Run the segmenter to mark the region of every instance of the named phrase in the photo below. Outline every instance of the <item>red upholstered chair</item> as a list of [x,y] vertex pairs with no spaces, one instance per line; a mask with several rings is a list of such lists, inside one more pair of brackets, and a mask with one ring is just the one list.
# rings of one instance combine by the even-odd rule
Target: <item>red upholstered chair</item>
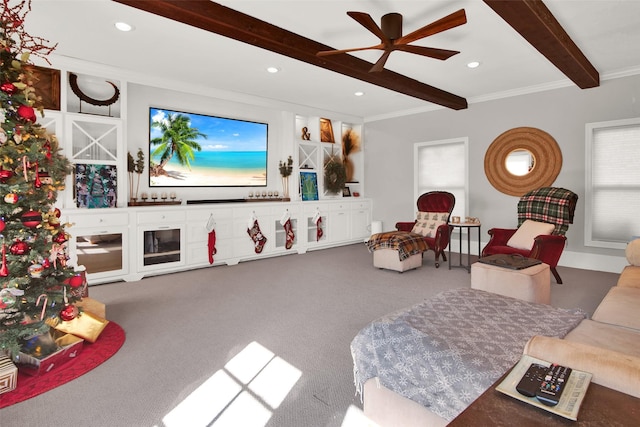
[[555,225],[551,234],[535,236],[532,248],[527,250],[514,248],[507,244],[518,229],[510,229],[494,228],[489,230],[490,240],[482,251],[482,257],[497,254],[520,254],[526,257],[538,259],[549,265],[558,285],[563,283],[556,269],[560,257],[565,246],[566,238],[565,234],[573,220],[578,196],[569,190],[553,187],[545,187],[532,191],[522,196],[518,204],[518,228],[527,220],[542,222]]
[[[455,199],[454,195],[448,192],[440,191],[433,191],[420,195],[417,201],[417,207],[419,212],[448,212],[450,216],[455,204]],[[428,247],[428,250],[435,251],[435,267],[439,267],[439,259],[441,255],[444,262],[447,261],[445,251],[449,243],[452,227],[447,224],[442,224],[437,229],[435,237],[423,237]],[[412,222],[397,222],[395,226],[398,231],[402,231],[411,232],[416,222],[415,220]]]

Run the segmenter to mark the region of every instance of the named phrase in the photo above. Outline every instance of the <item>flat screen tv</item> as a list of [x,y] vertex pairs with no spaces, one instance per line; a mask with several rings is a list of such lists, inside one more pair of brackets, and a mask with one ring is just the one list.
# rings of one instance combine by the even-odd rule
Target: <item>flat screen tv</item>
[[268,124],[250,121],[177,111],[151,107],[149,111],[149,187],[240,187],[247,186],[258,187],[267,185],[267,166]]

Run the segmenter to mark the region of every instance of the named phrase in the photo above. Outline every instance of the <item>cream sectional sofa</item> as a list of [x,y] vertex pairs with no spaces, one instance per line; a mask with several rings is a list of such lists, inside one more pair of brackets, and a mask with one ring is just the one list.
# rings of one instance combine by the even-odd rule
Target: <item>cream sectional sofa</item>
[[[640,239],[636,239],[628,244],[625,252],[629,265],[624,268],[616,285],[612,287],[596,309],[591,319],[585,319],[563,339],[535,336],[525,346],[523,353],[542,359],[593,373],[593,382],[625,393],[640,398]],[[365,383],[363,392],[364,414],[381,427],[392,426],[412,427],[417,426],[445,426],[447,421],[420,405],[393,392],[378,384],[377,379],[373,378]]]

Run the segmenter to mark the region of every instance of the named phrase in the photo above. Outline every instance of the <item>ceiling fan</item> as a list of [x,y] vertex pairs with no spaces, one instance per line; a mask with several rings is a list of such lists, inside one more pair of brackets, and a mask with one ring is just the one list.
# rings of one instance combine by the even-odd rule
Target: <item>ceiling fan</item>
[[347,14],[379,38],[381,43],[373,46],[347,49],[323,51],[318,52],[316,56],[325,56],[357,51],[377,49],[384,51],[381,57],[370,70],[370,72],[378,72],[382,71],[387,60],[392,51],[398,50],[442,60],[445,60],[460,52],[449,50],[411,45],[409,43],[450,29],[466,23],[466,15],[463,8],[449,15],[422,27],[406,35],[402,36],[402,15],[398,13],[388,13],[381,17],[381,26],[377,25],[368,13],[349,11]]

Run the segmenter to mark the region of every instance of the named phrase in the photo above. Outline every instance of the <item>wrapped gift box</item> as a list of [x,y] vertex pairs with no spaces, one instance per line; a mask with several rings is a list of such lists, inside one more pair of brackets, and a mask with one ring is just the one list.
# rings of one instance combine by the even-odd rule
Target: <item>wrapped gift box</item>
[[14,390],[17,386],[17,369],[16,365],[12,362],[10,358],[0,355],[0,394],[8,392]]
[[85,297],[81,300],[73,304],[80,308],[84,311],[91,313],[99,317],[106,319],[106,308],[105,304],[98,301],[89,297]]
[[63,334],[52,329],[51,334],[58,345],[59,349],[45,357],[37,357],[23,352],[19,352],[16,362],[19,370],[25,374],[35,376],[43,374],[50,371],[56,367],[61,365],[74,358],[81,352],[83,348],[84,340],[76,336],[69,334]]

